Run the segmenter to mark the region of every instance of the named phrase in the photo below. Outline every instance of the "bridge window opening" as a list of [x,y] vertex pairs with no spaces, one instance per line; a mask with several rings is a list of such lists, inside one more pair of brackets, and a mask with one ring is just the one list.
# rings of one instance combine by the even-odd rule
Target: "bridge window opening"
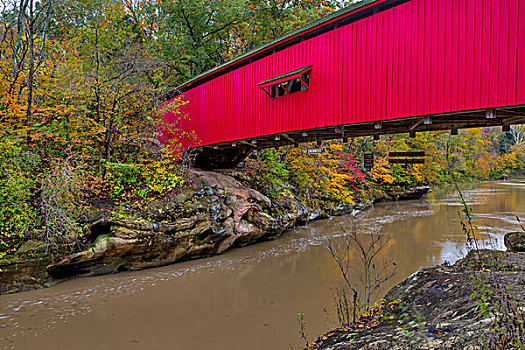
[[310,73],[313,66],[309,66],[274,78],[261,82],[258,86],[269,96],[274,98],[287,95],[293,93],[309,90],[310,78]]
[[309,74],[302,78],[297,78],[292,80],[277,84],[273,85],[273,92],[271,97],[278,97],[297,92],[309,90],[306,81],[309,81]]

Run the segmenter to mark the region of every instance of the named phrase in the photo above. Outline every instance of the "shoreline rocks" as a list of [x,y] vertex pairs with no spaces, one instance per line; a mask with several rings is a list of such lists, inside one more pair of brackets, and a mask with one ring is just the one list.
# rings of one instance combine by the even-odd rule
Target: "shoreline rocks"
[[420,186],[406,189],[392,190],[386,190],[385,197],[383,200],[391,201],[410,200],[419,199],[428,193],[432,192],[431,188],[427,186]]
[[481,250],[472,252],[452,266],[446,264],[432,267],[423,268],[389,291],[385,298],[387,307],[378,315],[369,319],[362,319],[361,322],[334,330],[319,338],[309,349],[323,350],[384,349],[483,349],[482,340],[489,344],[499,344],[500,339],[493,339],[498,335],[492,332],[494,320],[497,316],[491,313],[487,314],[488,309],[480,309],[479,298],[482,293],[486,298],[493,291],[497,298],[506,298],[503,303],[508,303],[509,311],[516,307],[523,312],[522,306],[525,301],[525,290],[523,286],[525,278],[525,254],[501,251]]
[[525,232],[510,232],[512,233],[507,233],[504,237],[504,243],[507,249],[512,252],[525,252]]

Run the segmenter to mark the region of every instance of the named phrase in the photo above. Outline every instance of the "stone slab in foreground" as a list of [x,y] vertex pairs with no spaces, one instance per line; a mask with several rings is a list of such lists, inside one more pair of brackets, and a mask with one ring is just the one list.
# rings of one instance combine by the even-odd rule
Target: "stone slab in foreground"
[[510,299],[522,314],[525,300],[525,253],[482,250],[470,252],[468,256],[452,266],[441,265],[422,269],[391,290],[385,298],[389,302],[400,301],[376,319],[365,319],[357,324],[335,330],[318,339],[311,348],[327,350],[343,349],[348,350],[359,349],[363,350],[382,349],[439,349],[446,350],[469,349],[482,349],[481,344],[495,334],[491,332],[493,318],[483,316],[478,308],[478,298],[472,296],[475,290],[479,290],[473,282],[474,278],[485,283],[488,289],[496,290],[501,287],[510,295]]

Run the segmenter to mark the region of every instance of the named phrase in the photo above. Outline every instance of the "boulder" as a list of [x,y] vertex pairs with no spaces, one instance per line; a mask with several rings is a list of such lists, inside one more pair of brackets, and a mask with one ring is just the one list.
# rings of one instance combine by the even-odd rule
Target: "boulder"
[[508,250],[512,252],[525,252],[525,232],[510,232],[512,233],[507,233],[504,237],[504,243]]
[[431,188],[427,186],[416,187],[412,188],[404,189],[397,191],[386,191],[386,197],[391,200],[395,201],[406,200],[411,200],[420,199],[431,191]]

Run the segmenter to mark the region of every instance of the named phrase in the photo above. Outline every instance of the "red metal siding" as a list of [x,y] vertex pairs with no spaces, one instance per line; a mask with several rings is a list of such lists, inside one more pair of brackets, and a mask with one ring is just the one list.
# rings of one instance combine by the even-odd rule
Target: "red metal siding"
[[[206,145],[298,130],[409,117],[525,104],[525,0],[413,0],[404,4],[302,42],[209,81],[184,93],[184,99],[189,102],[182,109],[191,118],[183,124],[186,130],[194,130],[201,141],[195,146]],[[310,90],[272,99],[257,87],[259,82],[313,64],[310,80]],[[167,115],[168,120],[174,119],[173,115]]]

